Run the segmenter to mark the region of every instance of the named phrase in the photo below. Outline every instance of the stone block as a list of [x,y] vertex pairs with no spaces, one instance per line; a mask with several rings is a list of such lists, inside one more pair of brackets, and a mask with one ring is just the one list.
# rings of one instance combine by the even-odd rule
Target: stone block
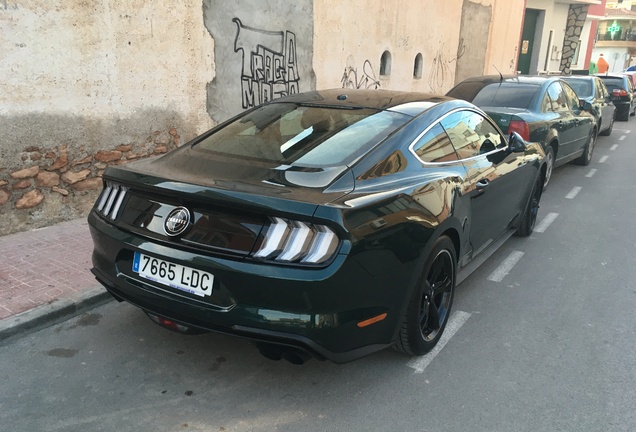
[[41,171],[36,178],[36,184],[41,187],[50,187],[59,185],[60,181],[60,175],[54,172]]
[[94,157],[97,161],[102,162],[110,162],[115,161],[121,159],[122,155],[122,152],[117,150],[111,151],[107,151],[101,150],[96,153]]
[[78,191],[93,190],[101,189],[103,184],[102,178],[96,177],[78,182],[72,185],[73,189]]
[[67,155],[64,155],[57,157],[53,164],[47,168],[45,168],[49,171],[52,171],[57,170],[64,167],[68,164],[68,159]]
[[39,170],[39,166],[31,166],[33,167],[23,169],[12,173],[11,172],[10,176],[15,179],[21,179],[32,178],[36,176],[38,174]]
[[60,194],[64,196],[68,196],[69,193],[68,190],[62,188],[56,187],[58,186],[53,186],[51,189],[52,191]]
[[27,209],[35,207],[41,203],[45,199],[43,194],[39,189],[35,189],[26,193],[16,201],[15,206],[16,209]]
[[63,181],[71,185],[81,181],[85,179],[90,175],[91,171],[87,169],[78,172],[66,171],[61,177]]
[[12,194],[8,191],[4,189],[0,189],[0,205],[4,205],[9,199],[11,195]]
[[31,186],[31,182],[30,179],[23,179],[16,182],[12,185],[12,189],[16,190],[25,189],[29,188]]

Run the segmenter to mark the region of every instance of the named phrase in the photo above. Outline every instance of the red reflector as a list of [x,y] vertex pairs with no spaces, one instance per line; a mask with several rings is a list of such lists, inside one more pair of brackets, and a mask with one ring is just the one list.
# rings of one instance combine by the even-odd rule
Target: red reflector
[[519,120],[511,120],[507,133],[509,134],[513,132],[517,132],[525,141],[530,141],[530,136],[529,125],[525,121]]
[[622,89],[615,89],[611,91],[614,96],[627,96],[628,94],[626,90]]

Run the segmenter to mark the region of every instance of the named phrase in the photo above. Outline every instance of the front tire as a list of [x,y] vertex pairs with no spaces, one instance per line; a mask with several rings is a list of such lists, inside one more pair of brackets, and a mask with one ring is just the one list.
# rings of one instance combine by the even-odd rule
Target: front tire
[[436,241],[426,262],[421,276],[409,300],[404,318],[395,347],[398,351],[417,356],[425,354],[431,350],[438,342],[448,321],[455,291],[456,277],[456,252],[452,241],[447,236],[442,236]]

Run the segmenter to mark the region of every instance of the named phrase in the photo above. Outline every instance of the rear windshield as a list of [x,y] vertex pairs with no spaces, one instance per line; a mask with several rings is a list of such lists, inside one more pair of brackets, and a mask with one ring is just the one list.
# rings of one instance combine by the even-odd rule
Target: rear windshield
[[273,103],[261,107],[232,122],[203,140],[196,144],[196,148],[223,154],[290,165],[297,165],[311,167],[345,165],[359,157],[412,118],[400,113],[363,108],[359,109],[343,109],[327,107],[307,106],[291,103]]
[[573,89],[580,98],[588,97],[593,95],[592,81],[585,79],[573,79],[563,78]]
[[626,90],[626,85],[623,79],[624,78],[617,77],[602,76],[598,77],[601,78],[606,86],[609,92],[612,92],[612,90],[619,89]]
[[500,107],[519,108],[524,109],[528,108],[540,87],[538,85],[513,83],[493,83],[483,86],[483,83],[475,82],[465,82],[458,85],[447,94],[449,96],[466,100],[480,107]]

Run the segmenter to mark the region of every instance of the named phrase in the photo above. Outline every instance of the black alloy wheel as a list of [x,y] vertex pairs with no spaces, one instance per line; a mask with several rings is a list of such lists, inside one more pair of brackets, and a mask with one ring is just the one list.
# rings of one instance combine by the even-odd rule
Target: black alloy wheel
[[539,178],[534,186],[528,203],[525,210],[520,224],[517,229],[516,234],[520,237],[527,237],[532,233],[535,226],[540,205],[540,199],[542,195],[543,188],[541,186],[541,178]]
[[448,237],[442,236],[436,241],[421,278],[410,299],[395,349],[411,355],[422,355],[430,351],[438,342],[448,321],[454,296],[456,280],[456,258],[454,245]]

